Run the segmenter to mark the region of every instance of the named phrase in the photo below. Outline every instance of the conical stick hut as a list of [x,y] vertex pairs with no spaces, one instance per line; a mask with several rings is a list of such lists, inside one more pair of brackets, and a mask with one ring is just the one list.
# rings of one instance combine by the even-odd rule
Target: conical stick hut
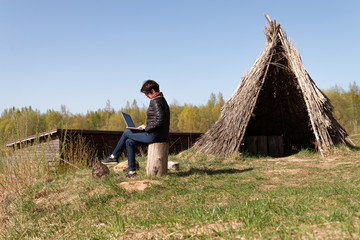
[[198,140],[192,148],[196,151],[223,156],[239,151],[254,149],[261,153],[268,154],[273,146],[282,149],[277,151],[277,155],[291,154],[303,148],[311,148],[317,150],[323,155],[332,145],[350,141],[346,132],[334,118],[331,113],[333,108],[329,100],[315,84],[304,68],[298,51],[289,41],[276,20],[272,20],[266,15],[269,26],[265,27],[266,43],[264,50],[255,62],[253,66],[243,78],[235,92],[222,108],[221,115],[217,122],[205,133]]

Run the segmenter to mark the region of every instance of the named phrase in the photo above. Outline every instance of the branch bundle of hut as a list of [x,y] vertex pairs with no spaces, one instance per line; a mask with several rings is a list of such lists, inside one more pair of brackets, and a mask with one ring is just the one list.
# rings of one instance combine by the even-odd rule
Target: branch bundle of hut
[[328,99],[324,94],[315,84],[304,68],[298,51],[288,40],[278,23],[266,16],[269,26],[265,27],[266,43],[264,50],[255,62],[253,66],[243,78],[240,84],[232,96],[224,105],[219,119],[193,146],[194,150],[210,154],[221,155],[226,155],[249,148],[246,139],[256,136],[280,136],[285,153],[295,152],[303,148],[313,148],[323,154],[332,146],[339,143],[345,144],[350,141],[346,132],[334,118],[331,113],[333,108]]

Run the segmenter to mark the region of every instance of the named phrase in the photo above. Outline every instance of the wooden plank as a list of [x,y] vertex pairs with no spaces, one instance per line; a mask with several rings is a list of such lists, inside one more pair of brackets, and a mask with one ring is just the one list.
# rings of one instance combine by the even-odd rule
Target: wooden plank
[[257,136],[247,136],[245,139],[246,149],[247,147],[248,152],[252,154],[256,154],[258,153],[257,142]]
[[268,155],[267,137],[268,136],[257,136],[257,142],[258,154],[264,155],[264,156]]
[[275,157],[279,157],[283,156],[284,152],[283,145],[283,137],[281,136],[268,136],[269,154],[270,156]]

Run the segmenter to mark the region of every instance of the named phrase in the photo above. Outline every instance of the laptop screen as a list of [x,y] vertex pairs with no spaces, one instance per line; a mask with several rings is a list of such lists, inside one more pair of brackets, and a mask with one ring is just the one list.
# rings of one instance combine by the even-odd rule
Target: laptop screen
[[122,113],[122,114],[127,125],[127,127],[135,127],[135,126],[130,115],[123,112]]

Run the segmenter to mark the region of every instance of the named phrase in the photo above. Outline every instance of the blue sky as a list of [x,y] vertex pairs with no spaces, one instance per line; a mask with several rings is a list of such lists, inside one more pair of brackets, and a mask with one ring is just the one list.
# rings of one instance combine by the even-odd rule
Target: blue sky
[[6,108],[31,106],[43,113],[48,109],[59,110],[61,105],[65,105],[71,113],[84,113],[106,107],[106,101],[110,100],[112,106],[116,111],[135,99],[140,107],[148,105],[148,100],[139,91],[143,82],[148,79],[153,79],[158,82],[169,103],[176,101],[180,105],[187,103],[198,105],[206,103],[211,93],[222,93],[225,99],[229,99],[246,73],[263,50],[265,43],[264,26],[268,24],[263,14],[268,14],[280,23],[293,43],[298,47],[304,66],[319,88],[328,89],[336,85],[347,90],[351,82],[360,82],[358,70],[360,66],[360,33],[359,29],[360,17],[360,0],[326,1],[276,1],[204,0],[33,0],[0,0],[0,113]]

